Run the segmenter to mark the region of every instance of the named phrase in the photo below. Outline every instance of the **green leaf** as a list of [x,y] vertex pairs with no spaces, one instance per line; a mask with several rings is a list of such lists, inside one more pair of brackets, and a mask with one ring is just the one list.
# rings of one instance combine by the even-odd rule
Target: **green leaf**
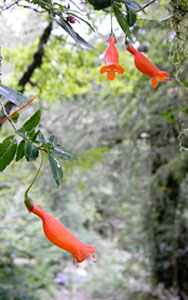
[[16,152],[17,146],[17,142],[14,135],[10,136],[5,139],[4,139],[2,143],[0,143],[0,171],[3,171],[10,163],[14,158]]
[[26,143],[25,141],[24,150],[24,154],[28,162],[29,160],[30,162],[36,160],[36,159],[38,156],[39,152],[37,148],[32,144],[28,141]]
[[15,123],[17,123],[17,121],[19,117],[19,113],[17,113],[11,117],[11,120]]
[[54,147],[56,146],[58,142],[56,137],[53,135],[51,135],[49,139],[50,144]]
[[129,25],[128,27],[126,16],[123,15],[120,9],[117,4],[113,4],[113,9],[117,20],[120,26],[126,35],[126,37],[128,37],[131,41],[132,37],[131,39],[131,33],[129,29]]
[[23,158],[24,154],[25,141],[23,140],[22,140],[19,145],[17,149],[16,160],[16,162]]
[[15,132],[20,136],[25,139],[27,139],[26,133],[24,128],[21,128]]
[[41,112],[40,109],[32,115],[31,118],[24,123],[23,128],[24,128],[26,132],[30,132],[31,131],[39,124],[41,116]]
[[47,142],[45,140],[45,139],[41,131],[39,130],[38,130],[33,138],[33,141],[37,143],[45,144],[46,146]]
[[44,0],[46,1],[40,0],[35,0],[33,1],[35,5],[36,4],[37,4],[43,8],[53,10],[53,6],[51,2],[51,1],[46,0],[48,1]]
[[138,9],[142,11],[146,14],[144,10],[140,4],[135,1],[131,0],[122,0],[123,2],[129,4],[127,5],[134,7],[132,8]]
[[58,144],[59,145],[55,146],[54,150],[55,150],[57,154],[58,152],[60,156],[61,153],[63,159],[63,155],[67,155],[65,156],[69,157],[69,159],[73,158],[76,159],[77,158],[74,154],[70,153],[70,152],[60,145]]
[[125,1],[126,11],[127,9],[127,14],[126,19],[128,26],[133,26],[135,24],[136,20],[136,12],[134,8],[134,7],[129,4],[128,5]]
[[109,0],[88,0],[89,3],[93,5],[96,10],[100,10],[111,6],[111,1]]
[[53,176],[53,178],[54,178],[57,185],[60,185],[62,182],[63,176],[63,172],[61,166],[60,166],[58,161],[55,159],[53,157],[49,152],[48,154],[48,158],[50,165]]
[[77,42],[78,42],[83,45],[91,49],[97,50],[92,46],[92,45],[87,42],[76,32],[74,30],[67,20],[65,20],[62,18],[58,19],[54,18],[54,19],[68,34]]
[[53,150],[49,152],[56,156],[64,160],[69,160],[72,158],[70,156],[61,152],[56,150]]
[[0,95],[1,95],[6,98],[11,102],[18,106],[24,104],[21,102],[28,102],[28,99],[25,97],[19,92],[11,88],[0,83]]

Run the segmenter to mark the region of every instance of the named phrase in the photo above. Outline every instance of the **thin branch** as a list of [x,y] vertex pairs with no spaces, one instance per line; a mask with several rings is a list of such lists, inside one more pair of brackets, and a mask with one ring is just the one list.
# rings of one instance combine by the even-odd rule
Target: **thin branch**
[[20,4],[20,6],[18,3],[18,7],[24,8],[27,9],[31,9],[29,10],[39,13],[43,14],[41,13],[46,13],[46,10],[39,10],[30,6],[28,6]]
[[17,4],[20,0],[16,0],[15,2],[11,3],[11,4],[6,6],[3,8],[2,9],[0,12],[0,14],[4,11],[8,9]]
[[2,111],[6,113],[6,118],[5,118],[1,120],[0,119],[0,124],[1,124],[5,121],[9,119],[23,109],[35,99],[37,97],[33,96],[35,97],[31,97],[33,98],[31,99],[25,104],[20,108],[10,115],[7,114],[5,107],[4,106],[4,111]]
[[73,0],[69,0],[72,4],[76,6],[80,11],[82,11],[79,6],[77,6],[76,2],[75,4]]
[[[160,22],[166,21],[172,18],[177,16],[179,13],[178,11],[177,13],[170,15],[160,20]],[[180,16],[183,17],[188,13],[188,10],[185,10],[183,14]]]
[[11,125],[14,129],[16,132],[17,129],[15,125],[11,119],[9,117],[3,104],[0,102],[0,104],[2,108],[3,113],[6,117],[8,121],[9,121]]
[[143,10],[149,6],[157,0],[152,0],[146,4],[142,7],[143,8],[137,11]]

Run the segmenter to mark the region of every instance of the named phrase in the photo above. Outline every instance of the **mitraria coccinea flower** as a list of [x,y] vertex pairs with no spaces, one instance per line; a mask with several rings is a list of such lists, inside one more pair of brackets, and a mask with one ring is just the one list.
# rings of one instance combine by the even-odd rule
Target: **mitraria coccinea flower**
[[93,253],[97,250],[94,247],[87,245],[81,241],[75,236],[60,222],[55,218],[49,214],[44,210],[37,204],[33,204],[33,207],[28,209],[30,213],[31,212],[35,214],[41,218],[43,225],[43,230],[47,238],[54,244],[60,248],[61,248],[69,252],[73,255],[73,262],[75,265],[75,260],[76,258],[79,263],[84,261],[86,257],[91,258],[95,263],[95,257]]
[[102,74],[106,72],[107,72],[107,76],[108,80],[114,80],[116,76],[115,72],[119,72],[117,73],[122,74],[124,73],[124,69],[119,65],[118,64],[119,59],[119,55],[115,45],[116,41],[115,37],[111,36],[110,38],[109,36],[108,42],[109,44],[105,52],[104,60],[105,62],[105,66],[101,67],[100,72]]
[[138,51],[131,45],[130,44],[127,48],[127,49],[130,53],[134,55],[134,62],[137,69],[141,72],[150,77],[151,77],[151,80],[153,88],[155,88],[158,86],[158,82],[157,79],[161,81],[165,81],[169,76],[170,74],[166,72],[160,70],[146,58],[143,54]]

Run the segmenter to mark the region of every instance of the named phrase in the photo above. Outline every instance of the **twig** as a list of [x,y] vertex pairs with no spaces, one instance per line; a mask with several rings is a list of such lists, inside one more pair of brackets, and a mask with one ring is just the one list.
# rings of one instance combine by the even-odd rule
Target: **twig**
[[69,0],[72,4],[76,6],[80,11],[82,11],[79,6],[77,6],[76,2],[75,4],[73,0]]
[[4,106],[3,107],[1,103],[1,105],[3,110],[3,112],[6,117],[7,118],[5,118],[2,120],[0,120],[0,124],[7,120],[8,120],[13,116],[24,108],[33,101],[36,97],[35,95],[34,97],[31,98],[33,99],[31,99],[25,104],[20,108],[10,115],[8,115]]
[[30,6],[22,5],[23,4],[18,4],[18,8],[19,7],[32,10],[33,11],[39,13],[46,13],[46,10],[41,10],[41,11],[37,9]]
[[143,9],[141,9],[137,11],[143,10],[150,5],[156,1],[157,0],[151,0],[151,1],[145,4],[142,8]]
[[[171,18],[175,17],[179,14],[177,11],[177,13],[170,15],[160,20],[160,22],[168,20]],[[185,10],[183,14],[180,16],[183,17],[188,13],[188,10]]]
[[4,114],[6,117],[5,119],[9,119],[8,120],[16,132],[17,130],[17,129],[15,125],[11,119],[9,117],[3,104],[0,102],[0,104],[2,108],[2,110]]
[[0,14],[4,11],[8,9],[18,3],[20,0],[16,0],[15,2],[11,3],[11,4],[6,6],[3,8],[2,9],[0,12]]

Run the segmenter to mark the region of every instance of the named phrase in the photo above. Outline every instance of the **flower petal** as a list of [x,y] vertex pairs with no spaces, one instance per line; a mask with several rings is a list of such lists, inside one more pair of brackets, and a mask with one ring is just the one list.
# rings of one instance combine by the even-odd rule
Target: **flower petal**
[[115,66],[117,71],[119,74],[123,74],[124,73],[124,69],[119,65],[118,64]]
[[116,76],[115,72],[113,71],[109,71],[108,73],[107,71],[107,76],[108,80],[114,80]]
[[165,77],[166,78],[167,78],[171,75],[169,73],[162,71],[161,70],[160,75],[161,75]]
[[163,82],[165,81],[165,77],[161,75],[157,75],[156,77],[158,77],[156,78]]
[[102,66],[100,70],[101,75],[102,74],[106,72],[107,71],[107,67],[106,66]]
[[158,86],[158,82],[156,77],[152,77],[154,78],[151,78],[151,80],[153,88],[156,88]]

